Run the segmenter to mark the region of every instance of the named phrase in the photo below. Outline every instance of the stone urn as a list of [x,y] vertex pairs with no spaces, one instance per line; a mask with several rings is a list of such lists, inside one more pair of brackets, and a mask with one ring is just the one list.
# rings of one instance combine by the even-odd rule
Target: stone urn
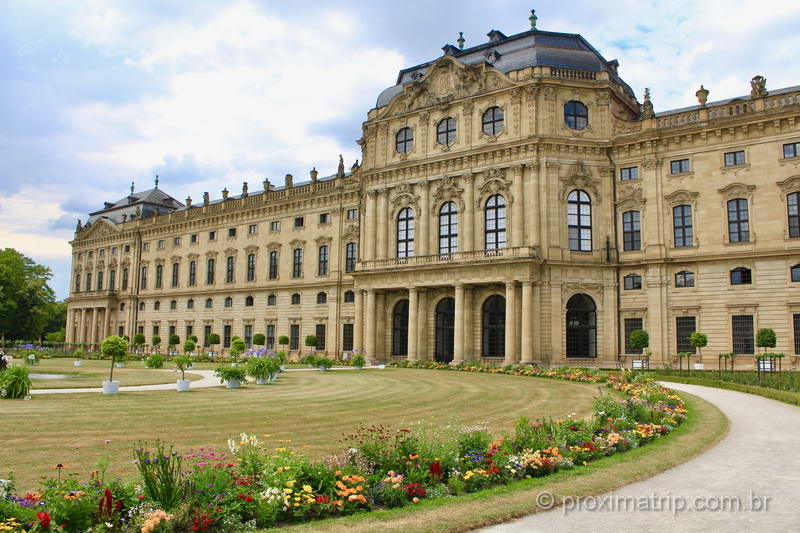
[[227,380],[226,381],[226,388],[231,389],[237,389],[241,388],[241,384],[240,380],[236,379],[229,379]]

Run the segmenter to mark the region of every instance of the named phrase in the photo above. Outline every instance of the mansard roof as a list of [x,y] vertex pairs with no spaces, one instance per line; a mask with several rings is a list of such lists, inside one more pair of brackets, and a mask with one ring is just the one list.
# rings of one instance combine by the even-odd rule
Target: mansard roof
[[[617,74],[617,60],[608,61],[590,44],[581,35],[565,33],[542,31],[533,29],[508,37],[494,29],[487,35],[491,38],[488,42],[462,50],[450,45],[443,47],[444,55],[449,55],[468,65],[474,65],[489,62],[492,66],[505,73],[528,67],[545,66],[597,72],[602,71],[609,72],[612,79],[623,86],[630,96],[634,97],[633,91]],[[400,71],[395,85],[384,90],[377,99],[376,109],[388,104],[394,96],[402,92],[403,87],[426,73],[434,60]]]
[[130,216],[135,214],[140,218],[148,218],[158,213],[170,212],[183,207],[184,205],[157,187],[146,191],[135,192],[114,202],[106,202],[103,209],[90,213],[89,224],[102,217],[114,223],[122,222],[124,215]]

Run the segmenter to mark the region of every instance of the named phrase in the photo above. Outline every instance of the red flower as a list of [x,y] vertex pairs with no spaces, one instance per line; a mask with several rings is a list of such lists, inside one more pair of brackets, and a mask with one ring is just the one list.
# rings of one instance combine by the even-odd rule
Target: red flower
[[569,426],[569,429],[573,431],[577,431],[578,430],[578,426],[576,425],[573,425]]
[[245,501],[249,503],[254,501],[254,498],[252,496],[248,495],[247,497],[246,495]]
[[37,518],[42,529],[49,529],[51,522],[51,518],[48,512],[37,512]]
[[442,467],[440,461],[432,461],[429,466],[429,471],[432,478],[437,479],[441,478],[442,474]]
[[405,490],[408,495],[412,497],[417,497],[421,498],[426,495],[426,491],[423,485],[419,483],[410,483],[406,485]]
[[330,502],[330,498],[327,496],[317,496],[316,498],[316,502],[328,504]]

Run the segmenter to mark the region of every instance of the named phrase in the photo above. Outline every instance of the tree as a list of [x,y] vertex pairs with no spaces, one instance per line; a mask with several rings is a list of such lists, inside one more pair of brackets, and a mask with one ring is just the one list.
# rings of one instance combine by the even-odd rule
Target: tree
[[318,341],[316,335],[307,335],[305,339],[305,345],[315,351]]
[[190,335],[189,338],[189,340],[191,340],[196,343],[198,342],[198,337],[195,335]]
[[247,348],[245,343],[242,339],[238,337],[233,337],[231,345],[230,354],[234,361],[235,361],[238,356],[245,352]]
[[65,329],[67,318],[67,303],[63,301],[58,302],[54,302],[48,306],[48,320],[43,333],[46,335],[54,332],[65,331]]
[[278,337],[278,344],[282,346],[284,346],[288,345],[290,341],[288,336],[284,335]]
[[259,346],[263,346],[265,343],[265,335],[259,333],[254,335],[253,340],[253,344]]
[[179,344],[180,344],[180,339],[178,335],[174,334],[169,336],[169,342],[170,348],[173,348]]
[[145,337],[143,333],[138,333],[134,335],[133,341],[133,345],[137,347],[145,344]]
[[[706,334],[698,332],[693,332],[689,338],[690,344],[697,350],[698,360],[700,362],[702,362],[701,352],[701,348],[707,346],[708,342],[708,338]],[[687,358],[687,370],[689,370],[688,360]]]
[[208,344],[213,347],[215,345],[219,344],[220,342],[220,337],[218,334],[214,333],[210,333],[207,339]]
[[[629,344],[632,349],[639,351],[641,351],[649,347],[649,334],[644,330],[640,329],[636,329],[631,332],[629,338]],[[648,350],[646,356],[649,360],[650,353]]]
[[763,348],[765,353],[767,348],[774,348],[777,342],[776,335],[774,330],[769,328],[763,328],[758,330],[756,337],[756,347]]
[[[52,277],[51,270],[11,248],[0,251],[0,330],[9,340],[21,339],[25,340],[38,338],[46,332],[48,323],[53,315],[54,293],[47,283]],[[65,326],[63,322],[51,331],[55,331]]]
[[161,343],[161,339],[160,336],[156,335],[154,335],[151,340],[151,344],[157,348],[157,350]]
[[51,332],[46,334],[45,339],[46,341],[54,343],[63,343],[65,340],[65,333],[64,329],[60,329],[62,330]]
[[183,347],[184,353],[188,354],[192,352],[196,349],[196,343],[190,339],[184,343]]
[[117,360],[124,360],[127,354],[129,347],[126,340],[116,335],[111,335],[104,340],[101,345],[101,352],[102,354],[111,358],[111,365],[109,381],[113,381],[113,373],[114,365]]

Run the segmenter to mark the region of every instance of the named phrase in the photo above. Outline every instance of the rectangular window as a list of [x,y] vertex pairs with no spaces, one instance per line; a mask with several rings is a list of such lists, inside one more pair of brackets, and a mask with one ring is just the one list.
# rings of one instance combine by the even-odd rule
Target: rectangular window
[[736,354],[754,354],[754,324],[753,315],[735,315],[731,316],[733,351]]
[[143,325],[139,325],[137,328],[137,333],[142,334],[144,334],[144,327]]
[[630,211],[623,213],[623,247],[624,251],[635,251],[641,249],[640,213],[639,211],[638,211]]
[[624,277],[623,281],[625,290],[638,290],[642,288],[642,280],[641,275],[635,274],[629,274]]
[[174,246],[180,246],[181,242],[181,238],[179,237],[175,237],[174,240]]
[[795,238],[800,237],[800,192],[795,192],[787,195],[788,222],[789,228],[789,238]]
[[354,325],[350,323],[345,323],[347,324],[343,324],[343,351],[352,351],[354,344]]
[[102,258],[103,257],[105,256],[105,251],[104,249],[100,249],[98,253],[98,256]]
[[302,271],[303,249],[298,248],[293,251],[293,266],[292,275],[294,278],[298,278],[302,277]]
[[357,220],[358,218],[358,209],[348,209],[347,212],[346,216],[347,220]]
[[244,339],[243,339],[247,347],[250,348],[252,347],[253,327],[252,325],[245,325],[244,328]]
[[127,245],[127,243],[124,247],[124,252],[126,253],[130,253],[130,245]]
[[191,286],[195,286],[196,284],[196,269],[197,269],[196,265],[197,265],[196,261],[191,261],[189,264],[189,285]]
[[171,287],[173,288],[178,287],[179,283],[179,272],[180,264],[178,263],[173,263],[172,268],[171,283]]
[[693,236],[692,209],[690,205],[680,205],[673,207],[673,217],[674,243],[675,247],[693,246]]
[[643,329],[643,318],[624,318],[624,324],[625,354],[643,354],[643,348],[633,348],[630,343],[630,339],[631,333],[635,330],[639,330]]
[[256,273],[255,274],[256,264],[256,258],[255,254],[249,254],[247,257],[247,270],[246,277],[247,281],[254,281]]
[[153,326],[152,327],[152,336],[160,335],[159,330],[160,332],[160,327],[155,325]]
[[298,350],[300,345],[299,341],[300,333],[300,326],[296,324],[292,324],[290,327],[290,350]]
[[185,332],[186,330],[186,339],[184,340],[189,340],[190,338],[193,334],[193,325],[186,325]]
[[122,272],[122,290],[124,291],[128,289],[129,272],[128,268],[124,268]]
[[210,231],[209,234],[209,240],[212,241],[216,240],[217,236],[217,232],[215,231]]
[[270,350],[275,348],[275,325],[269,324],[266,328],[266,349],[270,349]]
[[695,353],[696,349],[691,344],[689,339],[692,333],[696,332],[696,318],[693,316],[683,316],[681,317],[676,317],[676,346],[677,352],[686,352]]
[[745,151],[737,151],[735,152],[724,153],[724,165],[727,166],[745,165]]
[[794,354],[800,354],[800,314],[793,314],[793,322],[794,344]]
[[230,348],[231,344],[232,330],[232,325],[225,325],[223,329],[223,348]]
[[150,243],[148,242],[144,242],[142,246],[144,252],[149,251],[150,247]]
[[[168,329],[169,334],[168,332],[169,337],[176,335],[176,326],[174,325],[170,325]],[[169,339],[166,340],[169,342]]]
[[280,221],[273,221],[271,222],[270,223],[270,231],[272,231],[276,232],[280,231]]
[[268,276],[270,280],[278,279],[278,270],[279,266],[278,262],[279,256],[277,251],[272,251],[269,255],[269,272]]
[[198,241],[198,234],[192,234],[190,237],[190,243],[197,243]]
[[783,150],[784,158],[791,158],[800,157],[800,142],[796,143],[783,144]]
[[743,197],[727,201],[729,240],[731,243],[742,242],[749,242],[749,224],[748,201]]
[[351,272],[355,271],[356,267],[357,255],[357,243],[346,243],[346,272]]
[[165,248],[165,240],[161,239],[162,240],[158,240],[158,248],[161,249]]
[[113,291],[114,290],[116,290],[116,270],[112,269],[109,273],[109,289]]
[[317,350],[324,351],[326,348],[326,324],[317,324],[315,330],[315,334],[317,338]]
[[103,277],[104,273],[101,271],[97,273],[97,290],[102,292],[103,288]]
[[296,228],[300,228],[304,227],[304,217],[296,217],[294,220],[294,227]]
[[155,289],[161,289],[162,287],[163,275],[163,265],[157,265],[156,268]]
[[327,276],[328,274],[329,254],[329,250],[328,246],[319,246],[319,261],[318,272],[320,276]]
[[690,172],[689,159],[683,159],[671,161],[671,174],[677,174]]
[[77,274],[75,278],[75,292],[80,292],[81,290],[81,284],[80,286],[81,280],[81,275],[79,274]]
[[236,237],[236,228],[229,228],[228,231],[228,237]]
[[235,263],[234,262],[235,258],[233,256],[229,256],[226,260],[226,282],[230,283],[234,281],[234,267]]
[[212,332],[212,326],[210,325],[205,325],[204,327],[204,331],[203,346],[205,347],[210,347],[209,338]]
[[215,259],[211,258],[207,260],[207,284],[215,284]]
[[638,179],[638,167],[628,167],[620,169],[620,177],[621,181],[636,180]]
[[142,268],[141,266],[140,281],[141,279],[140,285],[140,289],[144,291],[147,287],[147,267],[143,266]]
[[250,224],[248,228],[248,234],[253,235],[257,234],[257,224]]
[[329,224],[330,222],[330,213],[321,213],[319,216],[319,223],[322,224]]
[[117,255],[118,248],[115,246],[111,248],[111,255],[113,256]]

